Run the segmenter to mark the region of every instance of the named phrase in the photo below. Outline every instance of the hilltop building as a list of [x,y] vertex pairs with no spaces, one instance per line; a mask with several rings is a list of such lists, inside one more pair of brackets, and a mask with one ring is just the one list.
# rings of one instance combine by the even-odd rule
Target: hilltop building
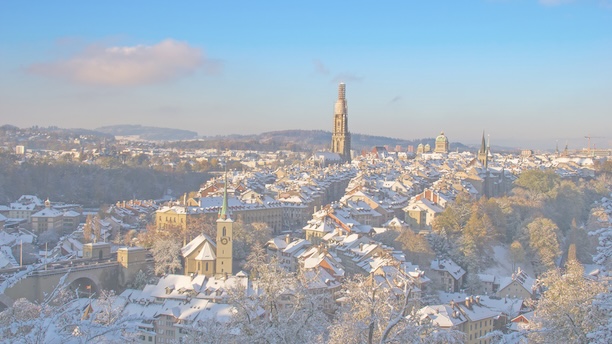
[[444,153],[444,154],[448,153],[449,149],[449,143],[448,139],[442,131],[439,136],[438,135],[435,141],[435,145],[434,152],[437,153]]
[[348,122],[347,103],[345,95],[345,84],[340,82],[338,92],[338,99],[335,104],[334,119],[334,125],[332,135],[331,153],[338,153],[344,162],[351,162],[351,141],[350,134],[348,130]]

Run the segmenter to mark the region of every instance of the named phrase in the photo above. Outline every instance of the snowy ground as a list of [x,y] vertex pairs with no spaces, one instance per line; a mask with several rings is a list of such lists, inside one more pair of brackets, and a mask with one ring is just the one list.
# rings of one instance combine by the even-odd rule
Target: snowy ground
[[[513,272],[513,266],[512,261],[510,257],[508,245],[497,245],[493,247],[494,255],[494,264],[490,267],[484,270],[483,273],[498,276],[511,276]],[[533,267],[530,262],[522,262],[516,265],[526,272],[530,277],[535,277]]]

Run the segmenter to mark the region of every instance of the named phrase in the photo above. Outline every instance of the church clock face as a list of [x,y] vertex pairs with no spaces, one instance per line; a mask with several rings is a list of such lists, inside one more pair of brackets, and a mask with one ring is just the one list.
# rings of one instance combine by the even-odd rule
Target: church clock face
[[222,240],[220,240],[223,245],[226,245],[228,242],[228,238],[224,237],[222,238],[220,239]]

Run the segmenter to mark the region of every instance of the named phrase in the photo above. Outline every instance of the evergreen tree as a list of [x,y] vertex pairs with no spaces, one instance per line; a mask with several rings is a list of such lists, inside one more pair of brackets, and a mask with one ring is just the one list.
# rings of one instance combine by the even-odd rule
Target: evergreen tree
[[545,218],[537,218],[527,225],[526,230],[527,230],[529,246],[531,249],[532,255],[536,263],[534,267],[537,273],[542,273],[555,267],[556,262],[561,254],[560,244],[561,240],[561,233],[555,223],[549,219]]

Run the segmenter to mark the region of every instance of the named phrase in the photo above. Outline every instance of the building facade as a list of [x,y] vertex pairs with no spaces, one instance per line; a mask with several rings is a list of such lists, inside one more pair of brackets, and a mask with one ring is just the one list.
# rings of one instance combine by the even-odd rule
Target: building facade
[[448,139],[442,131],[439,136],[436,138],[434,152],[437,153],[448,153],[449,149],[449,143]]

